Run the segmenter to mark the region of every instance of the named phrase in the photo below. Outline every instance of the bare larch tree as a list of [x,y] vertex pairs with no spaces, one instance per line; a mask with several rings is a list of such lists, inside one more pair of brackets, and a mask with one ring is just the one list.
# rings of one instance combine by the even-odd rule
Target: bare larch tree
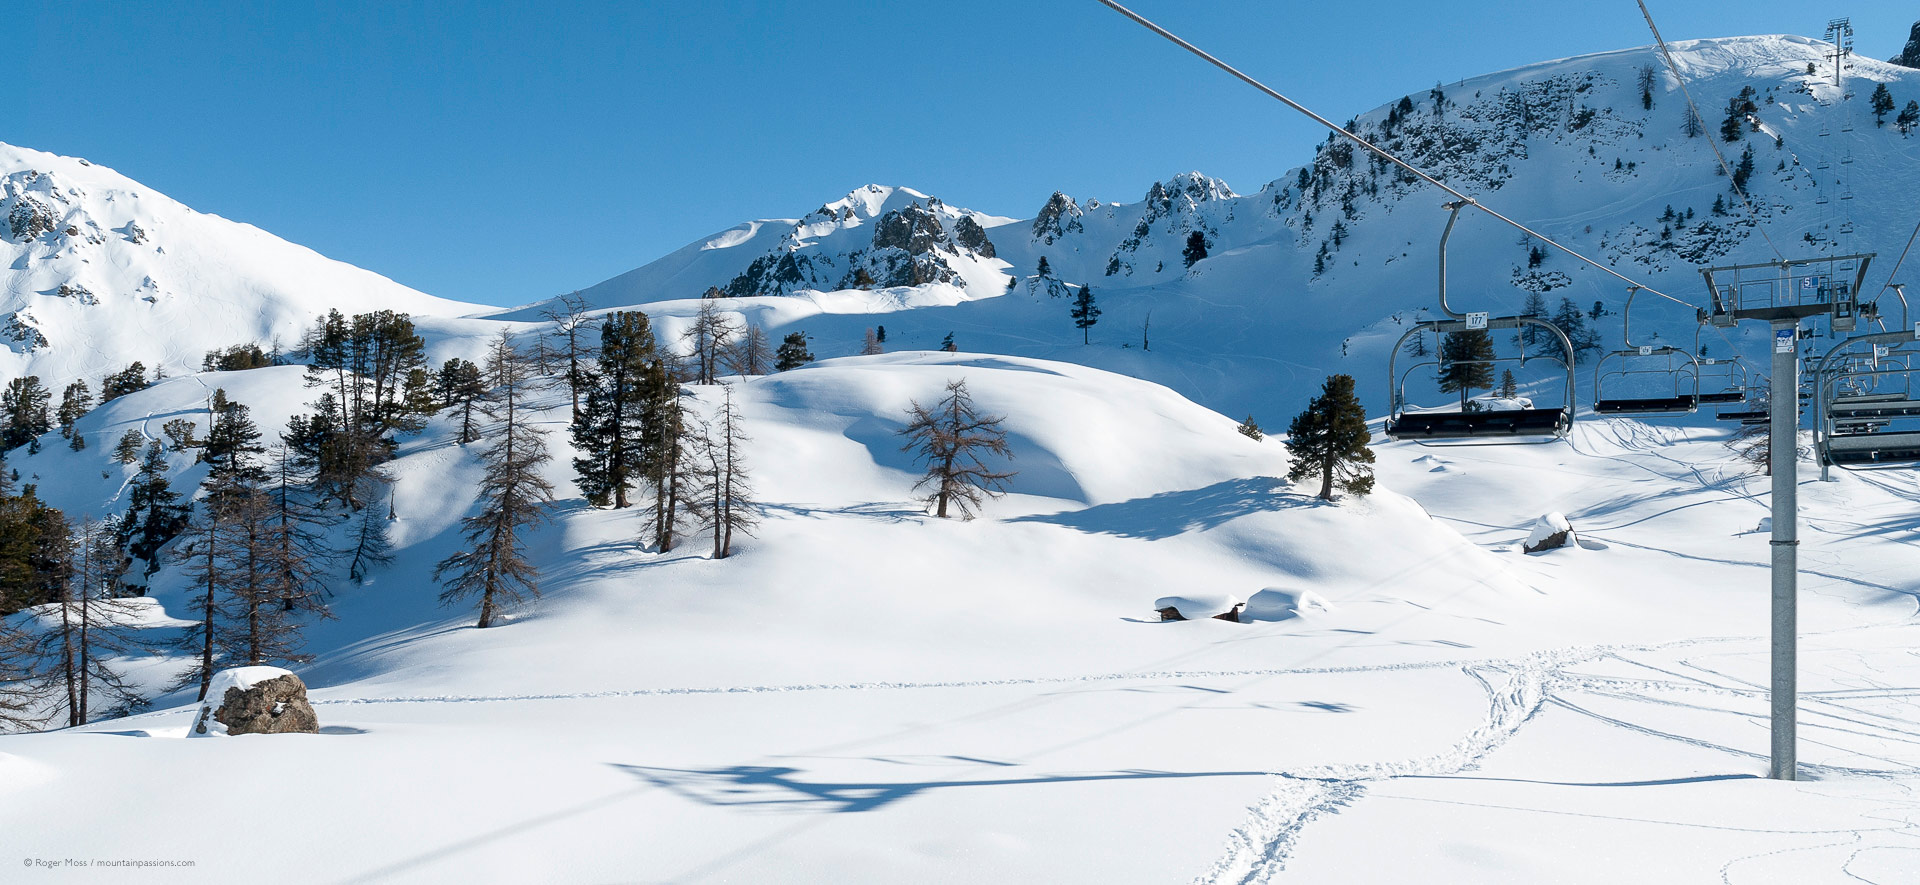
[[980,412],[971,399],[964,378],[946,383],[946,395],[931,411],[914,401],[909,409],[909,424],[898,432],[910,439],[902,450],[916,452],[916,458],[928,464],[927,474],[914,486],[914,491],[929,490],[924,500],[939,518],[948,518],[950,505],[970,520],[984,499],[1001,497],[1014,472],[991,470],[982,458],[983,453],[1009,459],[1013,457],[1001,425],[1005,417],[990,417]]
[[491,441],[478,455],[486,470],[480,487],[481,512],[461,521],[468,549],[452,554],[437,565],[434,577],[446,587],[440,598],[447,605],[477,594],[479,598],[478,628],[490,627],[501,610],[538,596],[538,571],[525,554],[522,533],[547,519],[543,508],[553,502],[554,488],[541,474],[549,455],[544,439],[545,431],[532,424],[534,412],[529,401],[538,384],[538,376],[509,333],[503,332],[491,346],[486,369],[491,391],[480,407],[489,424],[484,435]]

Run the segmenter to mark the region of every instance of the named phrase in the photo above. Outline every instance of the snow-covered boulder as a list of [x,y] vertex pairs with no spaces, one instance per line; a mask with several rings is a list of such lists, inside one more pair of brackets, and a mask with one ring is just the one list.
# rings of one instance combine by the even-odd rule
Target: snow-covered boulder
[[[227,669],[216,674],[209,687],[208,698],[221,697],[220,707],[212,714],[212,720],[225,728],[227,735],[299,733],[314,734],[319,732],[317,717],[307,699],[305,682],[291,672],[277,667],[256,666]],[[196,734],[210,728],[203,707],[200,721],[195,726]]]
[[1189,594],[1156,598],[1153,606],[1163,620],[1186,620],[1213,618],[1238,622],[1245,602],[1230,594]]
[[1527,540],[1523,545],[1523,553],[1533,553],[1574,545],[1577,539],[1566,517],[1559,512],[1551,512],[1540,517],[1535,523]]

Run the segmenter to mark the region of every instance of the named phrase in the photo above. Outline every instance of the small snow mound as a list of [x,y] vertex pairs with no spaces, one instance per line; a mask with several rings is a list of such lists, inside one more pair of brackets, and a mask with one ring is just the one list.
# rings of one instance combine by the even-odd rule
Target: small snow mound
[[1523,547],[1524,552],[1531,553],[1563,547],[1574,543],[1576,539],[1570,523],[1562,513],[1550,512],[1540,517],[1535,523]]
[[1277,588],[1267,588],[1253,594],[1249,599],[1244,613],[1246,620],[1269,621],[1279,621],[1314,613],[1324,614],[1333,611],[1333,607],[1324,597],[1310,590],[1289,590]]
[[1233,612],[1245,603],[1235,595],[1223,594],[1191,594],[1161,597],[1154,601],[1153,608],[1164,615],[1171,608],[1180,618],[1191,620],[1210,618]]

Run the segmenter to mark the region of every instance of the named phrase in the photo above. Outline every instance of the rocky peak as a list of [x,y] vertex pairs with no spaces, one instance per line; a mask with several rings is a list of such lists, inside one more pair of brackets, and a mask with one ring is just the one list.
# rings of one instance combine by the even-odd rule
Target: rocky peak
[[946,233],[937,215],[915,202],[901,209],[889,211],[876,222],[872,244],[874,249],[899,248],[911,255],[923,254],[946,242]]
[[1035,218],[1032,229],[1034,239],[1048,245],[1069,233],[1081,231],[1083,210],[1074,200],[1063,193],[1055,191]]

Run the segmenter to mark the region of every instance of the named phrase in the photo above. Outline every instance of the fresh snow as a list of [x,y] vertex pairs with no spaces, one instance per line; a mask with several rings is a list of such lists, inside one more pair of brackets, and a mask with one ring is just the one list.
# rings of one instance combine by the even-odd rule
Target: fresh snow
[[[1291,172],[1249,196],[1194,172],[1154,185],[1139,203],[1049,199],[1051,225],[972,213],[904,188],[865,187],[802,218],[745,224],[581,293],[595,310],[644,309],[672,342],[702,306],[697,297],[776,249],[845,269],[884,213],[908,205],[982,224],[998,257],[959,257],[957,283],[721,299],[728,316],[811,335],[818,364],[732,383],[764,522],[722,562],[697,531],[667,554],[640,547],[646,513],[592,509],[573,492],[563,395],[538,401],[562,498],[530,543],[545,595],[489,631],[438,603],[432,566],[455,549],[481,468],[442,415],[391,462],[394,564],[358,585],[336,581],[332,621],[309,624],[304,665],[322,734],[188,742],[194,694],[164,691],[182,656],[142,657],[130,676],[158,698],[151,711],[68,730],[0,737],[0,827],[22,856],[194,859],[200,877],[319,881],[1026,882],[1900,882],[1916,868],[1920,644],[1920,481],[1912,469],[1815,477],[1801,464],[1801,782],[1767,781],[1767,482],[1725,448],[1730,429],[1707,413],[1654,422],[1581,415],[1568,441],[1536,446],[1434,447],[1376,441],[1378,489],[1326,503],[1291,482],[1280,430],[1330,372],[1351,372],[1378,421],[1389,348],[1433,300],[1434,194],[1387,185],[1362,197],[1332,269],[1314,279],[1311,259],[1340,208],[1337,194],[1307,206]],[[536,332],[541,304],[483,317],[182,206],[82,161],[7,148],[9,186],[106,231],[137,222],[145,238],[7,241],[9,310],[29,310],[49,346],[14,350],[0,371],[90,377],[141,357],[171,377],[82,418],[87,450],[12,451],[7,465],[72,518],[116,516],[132,471],[105,457],[124,432],[154,438],[169,418],[201,420],[211,391],[223,388],[272,431],[314,397],[297,366],[196,374],[203,349],[296,332],[329,305],[414,311],[434,360],[477,357],[499,328]],[[1681,101],[1668,80],[1644,114],[1632,83],[1646,48],[1567,59],[1447,85],[1451,115],[1490,114],[1502,91],[1564,88],[1597,115],[1589,129],[1543,128],[1456,179],[1504,175],[1492,203],[1688,298],[1694,266],[1653,245],[1663,204],[1700,211],[1721,191],[1703,142],[1678,135]],[[1802,72],[1825,45],[1793,36],[1676,43],[1694,89],[1711,106],[1752,81],[1773,98],[1760,115],[1806,163],[1778,176],[1770,138],[1753,139],[1774,240],[1895,252],[1912,222],[1914,147]],[[931,519],[915,499],[920,469],[902,447],[905,410],[959,379],[1008,429],[1018,476],[971,521]],[[1517,310],[1527,253],[1508,230],[1467,215],[1450,254],[1457,307]],[[1839,208],[1815,204],[1814,153],[1851,107],[1857,125],[1853,240],[1838,241]],[[1620,341],[1619,287],[1554,256],[1551,300],[1606,301],[1602,340]],[[166,568],[133,617],[154,642],[177,637],[188,587]],[[1159,622],[1150,599],[1246,599],[1243,621]],[[232,808],[284,808],[296,842],[233,839]],[[1093,284],[1106,313],[1084,347],[1059,294]],[[1692,346],[1691,314],[1642,302],[1634,324]],[[1564,523],[1579,528],[1579,555],[1522,556],[1521,540]],[[1859,58],[1855,80],[1920,96],[1920,74]],[[1551,406],[1564,378],[1522,377],[1524,397]],[[1178,251],[1195,229],[1212,238],[1209,258],[1187,269]],[[885,324],[890,354],[855,357],[863,329]],[[206,468],[172,454],[175,488],[193,490]],[[101,309],[44,290],[86,279]],[[1256,443],[1234,429],[1251,412],[1275,435]],[[723,392],[696,385],[691,407],[710,415]],[[1422,374],[1415,407],[1449,407]],[[1745,236],[1727,260],[1764,258],[1764,244]],[[1722,356],[1747,341],[1705,339]],[[963,352],[934,352],[949,331]]]

